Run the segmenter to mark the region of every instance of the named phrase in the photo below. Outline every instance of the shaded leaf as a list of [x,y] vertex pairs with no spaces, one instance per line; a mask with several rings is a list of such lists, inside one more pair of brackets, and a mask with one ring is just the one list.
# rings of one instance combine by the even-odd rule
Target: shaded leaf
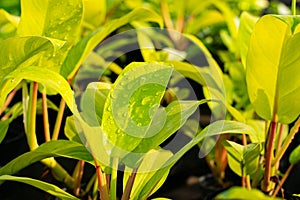
[[52,195],[62,199],[65,200],[77,200],[79,199],[72,195],[71,195],[58,187],[52,184],[47,183],[42,181],[24,177],[19,177],[7,175],[4,175],[0,176],[0,181],[14,181],[24,183],[33,186],[42,190]]
[[5,137],[9,127],[9,122],[10,124],[9,120],[4,120],[6,121],[0,121],[0,143],[2,142]]
[[292,164],[296,164],[299,160],[300,162],[300,145],[296,147],[291,153],[289,157],[289,162]]
[[38,161],[42,160],[46,158],[55,157],[64,157],[87,161],[89,163],[93,163],[93,157],[92,156],[83,145],[76,142],[69,141],[65,140],[58,140],[56,141],[51,141],[43,144],[36,149],[30,152],[25,153],[14,159],[4,166],[0,168],[0,175],[9,175],[14,174],[26,167]]
[[228,161],[230,167],[234,172],[240,176],[243,176],[251,174],[255,172],[257,168],[259,159],[260,151],[260,145],[256,143],[251,143],[245,146],[236,143],[231,141],[224,140],[223,143],[224,146],[227,151],[227,155]]

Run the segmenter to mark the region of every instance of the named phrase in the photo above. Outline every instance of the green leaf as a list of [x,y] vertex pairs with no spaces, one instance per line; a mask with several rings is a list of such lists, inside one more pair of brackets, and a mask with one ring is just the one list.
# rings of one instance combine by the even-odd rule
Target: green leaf
[[4,120],[6,121],[0,121],[0,143],[2,142],[5,137],[9,127],[9,122],[10,124],[9,120]]
[[224,146],[227,151],[227,155],[228,161],[230,167],[234,172],[240,176],[243,176],[251,174],[255,172],[257,168],[259,159],[260,151],[260,145],[256,143],[252,143],[245,146],[236,143],[231,141],[224,140],[223,143]]
[[262,192],[256,189],[253,189],[249,190],[245,188],[241,187],[231,187],[231,188],[227,190],[216,196],[215,200],[220,200],[237,199],[244,200],[255,199],[274,200],[279,200],[279,198],[276,198],[270,197],[266,195]]
[[[156,148],[172,135],[185,124],[187,120],[195,111],[199,105],[209,102],[206,100],[200,101],[174,101],[170,104],[168,106],[163,112],[165,114],[159,114],[159,116],[166,115],[161,119],[154,116],[153,122],[149,128],[144,138],[140,142],[137,147],[133,150],[124,158],[123,162],[129,166],[134,168],[138,164],[138,160],[142,157],[144,152],[145,153],[151,149]],[[197,126],[194,128],[198,128]]]
[[68,117],[67,117],[64,129],[65,136],[71,141],[77,142],[81,144],[82,143],[84,143],[81,139],[79,135],[80,134],[84,131],[82,129],[81,131],[79,127],[75,125],[74,116],[70,116]]
[[113,20],[105,24],[104,26],[97,29],[88,35],[76,44],[71,50],[67,56],[60,71],[63,76],[70,78],[74,76],[83,61],[94,48],[101,42],[110,34],[115,30],[124,25],[133,21],[150,21],[157,22],[162,28],[163,24],[161,17],[153,11],[143,8],[139,8],[134,10],[126,15],[118,19]]
[[205,83],[203,89],[204,94],[206,99],[218,100],[218,102],[214,101],[208,103],[209,106],[212,112],[216,118],[222,118],[224,115],[226,111],[225,104],[226,101],[224,84],[222,76],[222,72],[220,68],[217,63],[207,49],[203,43],[197,38],[195,36],[186,34],[185,36],[198,47],[200,51],[204,54],[207,61],[208,65],[207,67],[200,68],[200,74]]
[[[213,123],[204,128],[200,133],[182,148],[174,155],[167,160],[162,166],[162,167],[158,170],[156,172],[146,184],[145,182],[144,188],[152,188],[154,183],[158,182],[162,177],[164,177],[168,170],[170,170],[173,165],[189,150],[207,137],[213,136],[221,134],[234,133],[241,133],[255,136],[256,134],[254,130],[249,126],[239,122],[233,121],[225,121],[221,120]],[[146,192],[141,191],[140,193],[140,197],[148,197],[149,194],[148,189],[144,191]]]
[[0,68],[2,73],[0,73],[0,81],[2,81],[3,77],[19,67],[23,67],[31,65],[37,65],[39,60],[45,53],[53,55],[56,52],[57,48],[56,46],[60,46],[62,43],[55,43],[55,41],[43,37],[32,36],[28,37],[21,37],[9,38],[0,42],[0,55],[2,56],[0,60]]
[[0,175],[9,175],[14,174],[26,167],[38,161],[51,157],[64,157],[87,161],[86,162],[93,164],[94,161],[92,156],[83,145],[76,142],[65,140],[58,140],[56,141],[51,141],[43,144],[33,151],[25,153],[14,159],[4,166],[0,168]]
[[18,35],[23,36],[35,35],[36,36],[43,36],[65,41],[68,41],[68,43],[74,43],[77,38],[78,40],[79,28],[83,11],[82,0],[67,0],[63,1],[57,0],[46,0],[42,1],[36,0],[27,0],[25,1],[21,1],[21,10],[22,8],[21,19],[18,28]]
[[247,12],[243,12],[240,17],[240,24],[238,32],[238,41],[242,64],[243,64],[244,68],[246,68],[246,62],[248,51],[251,34],[254,28],[255,23],[256,23],[259,18],[250,14]]
[[292,164],[296,164],[299,160],[300,162],[300,145],[298,145],[292,152],[289,157],[289,162]]
[[80,105],[82,112],[83,117],[88,124],[92,126],[100,126],[103,114],[105,102],[108,96],[109,91],[111,88],[111,84],[106,83],[102,82],[93,82],[88,85],[81,99]]
[[42,181],[24,177],[19,177],[7,175],[2,175],[0,178],[1,181],[15,181],[27,184],[33,186],[42,190],[52,195],[62,199],[65,200],[76,200],[79,198],[75,198],[77,197],[71,195],[58,187],[52,184],[47,183]]
[[71,88],[67,81],[63,77],[56,73],[48,69],[43,68],[34,66],[27,67],[20,67],[7,75],[2,80],[0,84],[0,105],[3,105],[6,97],[23,79],[37,82],[44,85],[45,88],[48,88],[59,93],[66,102],[68,106],[73,113],[76,113],[75,102]]
[[83,5],[82,0],[67,0],[63,1],[57,0],[47,0],[43,1],[35,0],[27,0],[25,1],[21,1],[21,8],[22,10],[20,23],[18,27],[18,35],[23,36],[31,36],[29,35],[43,36],[66,42],[55,56],[49,55],[46,54],[41,62],[44,67],[47,67],[59,73],[62,62],[70,49],[77,41],[80,37],[80,31],[79,33],[83,12]]
[[[157,132],[154,132],[162,128],[161,126],[157,127],[151,122],[158,118],[164,122],[166,119],[166,114],[163,108],[159,108],[160,102],[162,98],[171,75],[172,71],[172,67],[163,64],[155,63],[132,63],[126,67],[115,82],[111,89],[105,104],[103,115],[102,124],[103,130],[111,143],[117,147],[127,152],[130,152],[137,147],[143,138],[152,136]],[[118,154],[119,152],[114,152]]]
[[16,34],[17,28],[19,21],[19,17],[11,15],[7,12],[4,10],[0,9],[0,39],[6,39],[6,38],[14,36]]
[[106,8],[107,10],[106,1],[104,0],[90,0],[88,1],[83,1],[84,11],[84,21],[90,25],[94,28],[99,27],[101,23],[103,23],[105,19],[106,15]]
[[[169,172],[169,169],[165,170],[165,173],[163,177],[159,180],[155,180],[151,179],[154,175],[156,172],[156,170],[161,169],[161,168],[166,160],[170,158],[173,154],[169,151],[164,150],[160,149],[161,150],[152,150],[147,153],[143,159],[138,169],[135,180],[133,185],[131,194],[130,198],[134,200],[145,199],[156,191],[163,184],[166,179]],[[129,175],[132,173],[132,169],[126,168],[123,180],[123,189],[124,189],[128,180]],[[147,196],[144,196],[140,194],[147,194]],[[146,183],[150,183],[149,182],[151,183],[146,185]]]
[[[300,80],[298,76],[300,72],[299,66],[300,62],[300,53],[296,50],[300,44],[300,26],[297,26],[299,22],[299,16],[286,16],[284,21],[275,15],[265,15],[255,25],[250,41],[250,44],[248,52],[246,77],[247,81],[248,91],[251,102],[259,116],[267,120],[276,120],[276,121],[284,124],[288,124],[295,120],[300,113],[300,106],[295,99],[300,99]],[[285,21],[292,21],[294,24],[288,23]]]

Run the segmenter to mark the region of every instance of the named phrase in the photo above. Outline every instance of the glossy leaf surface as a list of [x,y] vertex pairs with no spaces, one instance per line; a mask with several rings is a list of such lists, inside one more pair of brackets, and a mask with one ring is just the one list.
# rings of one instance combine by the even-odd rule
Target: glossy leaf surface
[[144,138],[153,136],[161,129],[163,124],[155,124],[159,119],[164,123],[166,120],[166,114],[163,108],[160,108],[160,103],[173,70],[170,66],[157,63],[132,63],[126,67],[115,82],[111,90],[105,103],[102,122],[102,127],[107,137],[116,147],[129,152],[135,149]]
[[266,15],[259,20],[255,26],[250,41],[247,62],[247,71],[246,75],[249,95],[251,101],[255,109],[259,116],[267,120],[274,120],[278,122],[287,124],[292,122],[300,114],[300,106],[295,99],[300,99],[300,80],[298,75],[300,72],[299,63],[300,65],[300,53],[294,50],[300,45],[299,22],[299,16],[285,16],[284,19],[273,15]]

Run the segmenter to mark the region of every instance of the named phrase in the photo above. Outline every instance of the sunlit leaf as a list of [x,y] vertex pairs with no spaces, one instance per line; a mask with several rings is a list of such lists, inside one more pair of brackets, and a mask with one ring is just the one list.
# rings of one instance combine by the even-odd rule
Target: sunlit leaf
[[255,25],[250,41],[247,62],[247,83],[250,100],[259,116],[267,120],[275,120],[280,123],[289,124],[300,114],[300,106],[295,99],[300,99],[300,80],[298,75],[300,72],[299,66],[300,62],[300,53],[294,50],[300,45],[299,22],[299,16],[286,16],[284,20],[274,15],[265,15]]
[[9,13],[4,10],[0,9],[0,39],[5,39],[9,37],[14,36],[16,33],[17,28],[19,21],[19,17],[11,15]]
[[70,116],[68,117],[67,117],[64,129],[64,132],[67,138],[71,141],[77,142],[80,143],[84,143],[79,136],[79,134],[83,132],[84,131],[79,129],[81,128],[75,125],[74,116]]
[[246,68],[246,62],[248,51],[249,44],[251,35],[252,32],[255,24],[259,18],[252,15],[246,12],[243,12],[240,17],[240,24],[238,32],[238,41],[241,58],[244,68]]
[[[159,188],[160,188],[166,179],[169,172],[168,168],[167,170],[166,168],[165,173],[163,177],[162,176],[160,180],[154,180],[150,178],[156,173],[156,170],[162,170],[161,168],[166,160],[170,158],[173,154],[169,151],[161,150],[152,150],[146,154],[138,169],[135,180],[132,190],[131,194],[131,198],[136,200],[140,199],[144,199],[151,195],[152,194]],[[128,178],[132,171],[132,169],[125,169],[125,172],[123,180],[123,190],[127,182]],[[144,196],[140,194],[149,194],[146,196]],[[146,187],[143,187],[147,184],[145,183],[148,183]]]
[[63,76],[68,78],[73,77],[83,61],[94,48],[101,42],[111,33],[118,28],[124,25],[133,21],[151,21],[159,23],[160,26],[162,26],[162,20],[160,16],[154,12],[150,10],[142,8],[139,8],[134,10],[126,15],[118,19],[113,20],[105,24],[104,26],[97,29],[84,38],[78,43],[72,49],[69,53],[64,62],[60,72]]
[[47,183],[42,181],[24,177],[19,177],[7,175],[3,175],[1,176],[0,177],[0,181],[14,181],[24,183],[33,186],[42,190],[52,195],[64,200],[79,200],[76,197],[66,192],[60,188],[52,184]]
[[84,11],[84,21],[89,24],[89,28],[91,25],[93,28],[97,28],[105,20],[106,14],[106,8],[107,10],[106,1],[104,0],[89,0],[87,1],[83,1]]
[[104,105],[106,100],[108,96],[109,91],[111,88],[111,84],[100,82],[92,82],[94,83],[90,83],[83,94],[82,98],[80,103],[83,117],[88,124],[92,126],[100,126],[104,109]]
[[56,45],[60,45],[63,43],[58,42],[57,44],[55,41],[42,37],[30,36],[28,37],[19,37],[9,38],[0,42],[0,55],[2,56],[0,60],[0,67],[1,71],[0,76],[0,81],[2,81],[3,77],[11,72],[17,68],[32,65],[37,65],[38,60],[46,53],[49,54],[54,54],[57,49]]
[[253,189],[249,190],[245,188],[241,187],[233,187],[217,195],[215,199],[218,200],[238,199],[242,200],[255,199],[274,200],[278,200],[281,198],[276,198],[270,197],[266,195],[262,192],[256,189]]
[[159,108],[160,102],[162,98],[171,75],[172,71],[172,67],[157,63],[132,63],[125,68],[112,87],[105,104],[103,115],[102,124],[103,130],[111,142],[119,148],[129,152],[136,148],[144,137],[150,137],[163,127],[155,127],[155,120],[159,118],[163,123],[166,119],[166,114],[163,108]]
[[25,153],[11,161],[7,165],[0,167],[0,175],[11,175],[16,173],[22,169],[38,161],[42,160],[46,158],[55,157],[64,157],[87,161],[89,163],[93,163],[93,157],[92,156],[83,145],[76,142],[69,141],[65,140],[58,140],[56,141],[51,141],[43,144],[33,151]]
[[79,24],[81,23],[82,11],[82,0],[68,0],[64,1],[56,0],[47,0],[43,1],[35,0],[27,0],[25,1],[21,1],[21,6],[22,10],[20,23],[18,27],[18,35],[25,36],[33,35],[38,36],[43,36],[52,38],[73,43],[78,38]]
[[[234,133],[253,135],[255,137],[256,133],[255,132],[250,126],[246,125],[243,123],[232,121],[224,121],[220,120],[213,123],[209,125],[198,134],[188,143],[170,158],[164,163],[160,169],[156,171],[156,172],[147,183],[146,182],[144,188],[151,188],[154,182],[156,182],[159,180],[165,175],[166,171],[170,169],[184,154],[194,146],[196,145],[207,137],[213,136],[221,134]],[[148,193],[146,191],[145,193],[141,192],[139,196],[143,196],[147,197]]]
[[57,0],[47,0],[43,1],[35,0],[27,0],[25,1],[21,1],[21,18],[17,33],[21,36],[31,36],[31,35],[47,37],[62,41],[65,41],[65,43],[62,47],[57,54],[53,55],[45,54],[42,60],[40,61],[43,66],[51,69],[57,72],[60,72],[60,67],[66,55],[70,49],[72,45],[74,45],[80,37],[80,31],[79,33],[82,18],[83,10],[83,0],[67,0],[63,1]]
[[62,96],[73,113],[75,112],[75,103],[72,90],[71,90],[70,86],[66,80],[61,76],[59,74],[47,69],[40,67],[32,66],[27,67],[20,67],[7,75],[2,80],[0,84],[0,105],[3,105],[6,97],[23,79],[37,82],[44,85],[45,87],[57,92]]

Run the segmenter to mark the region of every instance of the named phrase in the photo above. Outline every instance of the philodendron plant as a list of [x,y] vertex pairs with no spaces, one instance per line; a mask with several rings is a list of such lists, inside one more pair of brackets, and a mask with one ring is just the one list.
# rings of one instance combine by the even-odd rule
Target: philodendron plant
[[[223,120],[226,107],[234,119],[243,119],[242,114],[227,102],[220,68],[202,42],[190,33],[183,33],[184,12],[178,14],[177,33],[173,28],[166,1],[160,3],[154,2],[151,10],[140,7],[130,10],[132,4],[127,1],[125,8],[119,1],[73,0],[62,1],[56,0],[22,0],[21,5],[21,17],[11,15],[1,9],[0,72],[0,142],[5,138],[10,123],[19,116],[23,116],[25,134],[30,151],[21,155],[0,168],[0,183],[7,181],[17,181],[31,185],[62,199],[99,198],[103,200],[114,199],[147,199],[162,186],[174,164],[189,150],[196,145],[204,145],[212,136],[227,135],[248,135],[252,142],[243,146],[229,140],[222,143],[228,152],[229,167],[247,182],[246,186],[250,187],[250,175],[256,174],[251,182],[257,187],[261,176],[261,169],[265,169],[262,187],[264,192],[272,191],[271,176],[276,175],[279,161],[297,130],[300,123],[298,119],[283,143],[283,127],[278,130],[276,154],[273,159],[274,142],[278,124],[290,124],[298,117],[300,108],[294,101],[299,95],[299,81],[296,77],[298,57],[294,50],[298,43],[298,17],[269,15],[261,18],[253,29],[248,48],[243,48],[242,56],[248,55],[245,67],[249,97],[257,114],[268,122],[266,127],[267,137],[262,136],[259,129],[242,122]],[[39,161],[50,169],[55,178],[66,186],[68,192],[55,185],[31,178],[14,176],[19,170]],[[111,50],[134,44],[140,48],[144,62],[132,62],[121,67],[115,62],[107,61],[108,57],[116,58],[121,52]],[[202,85],[206,98],[201,100],[187,98],[182,88],[175,87],[174,80],[180,80],[188,78]],[[191,120],[191,116],[199,114],[199,106],[208,103],[214,116],[215,121],[202,129],[199,128],[199,121]],[[164,142],[180,130],[189,136],[190,140],[175,151],[164,147]],[[236,198],[239,191],[247,192],[254,198],[268,198],[258,190],[246,190],[242,188],[232,188],[216,198]],[[78,160],[72,176],[54,157],[63,157]],[[95,174],[83,188],[81,184],[85,163],[94,166]],[[44,142],[37,142],[36,117],[39,113],[43,116]],[[113,33],[129,28],[135,28],[134,33],[120,40],[108,42]],[[215,6],[228,14],[228,9],[224,3],[208,1],[207,7]],[[49,108],[57,110],[57,118],[54,124],[49,122],[48,113]],[[61,96],[61,101],[58,108],[47,98],[52,95]],[[193,134],[188,134],[183,126],[190,122],[196,126]],[[298,162],[299,147],[289,157],[292,164]],[[11,102],[17,92],[22,94],[22,100],[12,105]],[[65,106],[73,113],[62,123]],[[98,76],[83,87],[79,84],[95,76],[96,71]],[[61,140],[59,134],[63,132],[69,140]],[[116,193],[119,185],[123,186],[121,194]],[[120,169],[124,171],[122,179],[118,178]],[[163,17],[156,13],[157,8],[161,9]],[[165,24],[169,29],[160,33]],[[93,69],[97,64],[101,65],[102,69]],[[265,160],[258,158],[265,153]],[[198,8],[197,13],[206,11]],[[110,74],[117,75],[114,80]],[[109,44],[103,47],[103,41]],[[148,28],[155,25],[155,29]]]

